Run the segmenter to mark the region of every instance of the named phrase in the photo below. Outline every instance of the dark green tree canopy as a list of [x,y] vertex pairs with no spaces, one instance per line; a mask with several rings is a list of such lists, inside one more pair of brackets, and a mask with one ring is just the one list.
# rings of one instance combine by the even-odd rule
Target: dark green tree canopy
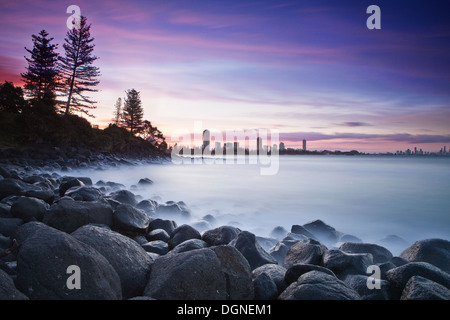
[[30,97],[38,101],[53,95],[57,89],[59,80],[58,59],[59,54],[54,51],[58,48],[56,44],[51,44],[53,38],[48,38],[48,34],[44,29],[37,35],[32,35],[33,49],[28,49],[25,47],[26,51],[30,54],[30,58],[24,57],[28,63],[27,71],[21,75],[25,83],[24,88]]
[[124,127],[130,129],[131,133],[135,134],[142,128],[143,122],[143,109],[140,97],[140,93],[134,89],[125,91],[127,95],[124,102],[122,117],[122,123]]
[[26,108],[27,104],[24,98],[24,94],[22,88],[17,86],[17,87],[11,82],[6,81],[2,84],[0,84],[0,111],[8,112],[13,113],[21,113]]
[[87,23],[86,17],[81,17],[80,24],[80,28],[74,28],[68,31],[63,47],[65,51],[65,56],[59,58],[60,62],[60,69],[63,80],[64,88],[63,86],[62,94],[67,97],[64,107],[64,113],[67,114],[75,111],[79,111],[89,115],[89,109],[94,109],[95,102],[88,97],[87,93],[99,91],[93,87],[99,84],[97,78],[100,74],[99,68],[92,64],[99,58],[92,54],[95,46],[93,43],[94,39],[90,34],[90,29],[91,25]]

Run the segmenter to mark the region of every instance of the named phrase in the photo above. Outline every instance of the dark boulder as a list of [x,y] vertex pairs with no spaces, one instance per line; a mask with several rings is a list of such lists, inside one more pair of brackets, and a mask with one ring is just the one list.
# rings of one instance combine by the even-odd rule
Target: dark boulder
[[389,282],[391,291],[393,295],[396,299],[399,299],[405,286],[411,277],[416,276],[420,276],[427,279],[431,280],[450,289],[450,275],[433,265],[425,262],[412,262],[390,270],[386,274],[386,278]]
[[285,237],[288,233],[288,232],[285,228],[281,226],[277,226],[271,231],[270,236],[276,239],[281,239]]
[[197,249],[205,248],[208,246],[207,243],[200,239],[189,239],[179,244],[173,248],[170,252],[170,254],[185,252]]
[[317,265],[321,263],[322,257],[327,250],[328,250],[326,246],[317,241],[312,239],[303,240],[296,243],[292,246],[289,249],[284,260],[283,264],[287,269],[296,264],[315,264]]
[[21,292],[17,289],[12,278],[4,271],[0,268],[0,300],[29,300],[27,296],[26,296]]
[[387,280],[380,280],[379,285],[379,289],[377,288],[369,289],[368,282],[374,281],[374,279],[370,279],[368,276],[362,275],[349,274],[342,279],[345,284],[349,287],[353,289],[360,295],[362,300],[389,300],[389,288]]
[[65,196],[68,196],[78,201],[95,201],[101,199],[104,195],[100,190],[94,187],[88,186],[80,186],[76,187],[72,187],[65,192]]
[[346,284],[335,277],[323,272],[317,271],[311,271],[304,274],[296,281],[287,287],[277,299],[284,300],[360,300],[361,298],[356,291],[345,285]]
[[162,240],[160,241],[168,242],[170,238],[169,234],[163,229],[155,229],[150,231],[149,231],[146,236],[146,239],[149,241]]
[[441,239],[427,239],[416,242],[408,248],[403,251],[400,256],[408,261],[413,262],[426,262],[434,265],[444,271],[450,274],[450,241],[445,240]]
[[334,228],[328,225],[321,220],[317,220],[310,222],[303,225],[304,228],[311,233],[321,242],[328,245],[338,242],[340,235]]
[[152,220],[149,225],[149,230],[160,229],[162,229],[165,230],[170,236],[173,232],[178,226],[176,222],[172,220],[168,220],[159,218],[155,218],[157,219]]
[[136,206],[139,202],[135,194],[134,195],[131,191],[125,190],[120,190],[110,194],[109,197],[123,204],[128,204],[132,206]]
[[173,218],[178,219],[183,218],[185,219],[190,217],[190,211],[185,208],[184,208],[177,203],[171,202],[163,204],[158,204],[155,209],[156,215],[159,216]]
[[146,235],[150,220],[149,216],[142,210],[136,208],[131,205],[126,203],[122,203],[114,210],[113,219],[113,229],[125,234],[130,235]]
[[313,271],[318,271],[329,274],[330,275],[336,277],[336,275],[329,269],[317,265],[309,264],[295,264],[288,269],[287,269],[284,276],[284,280],[287,285],[289,285],[294,282],[297,281],[300,276],[308,272]]
[[291,229],[291,233],[302,235],[306,237],[311,239],[318,240],[312,233],[302,226],[298,225],[292,225]]
[[49,207],[45,201],[35,198],[21,196],[11,206],[11,213],[14,217],[19,218],[27,222],[34,220],[41,221],[46,211]]
[[82,226],[90,223],[103,224],[111,227],[113,224],[113,211],[111,207],[107,202],[102,200],[86,202],[72,200],[70,199],[63,199],[52,205],[48,211],[44,215],[43,222],[55,228],[65,232],[70,233]]
[[169,247],[167,243],[163,241],[159,240],[153,240],[155,241],[150,241],[146,243],[142,244],[142,247],[146,252],[155,253],[159,255],[164,255],[168,253],[169,251]]
[[450,290],[446,287],[431,280],[424,278],[420,276],[413,276],[407,282],[400,298],[402,300],[450,300]]
[[78,229],[71,234],[74,238],[92,247],[106,258],[116,271],[120,278],[123,298],[126,299],[142,294],[146,284],[151,264],[153,261],[141,246],[131,239],[114,231],[92,225],[87,225]]
[[255,299],[258,300],[272,300],[277,298],[279,294],[278,289],[274,281],[265,273],[261,273],[254,277],[253,278],[253,283],[255,295]]
[[368,253],[372,254],[373,258],[373,263],[377,264],[386,262],[392,259],[393,257],[392,253],[387,249],[383,247],[376,244],[364,243],[359,243],[345,242],[338,248],[341,250],[350,253]]
[[55,193],[51,190],[28,190],[27,192],[26,190],[25,196],[40,199],[44,201],[48,204],[52,204],[54,202],[55,198]]
[[221,265],[221,269],[226,281],[226,299],[231,300],[252,300],[254,297],[254,288],[251,277],[251,271],[250,266],[244,256],[234,247],[227,245],[222,245],[209,248],[217,255]]
[[152,216],[156,215],[155,210],[155,209],[157,205],[156,201],[150,200],[141,200],[136,206],[136,208],[143,210],[150,216]]
[[354,254],[352,253],[347,253],[340,250],[329,250],[322,256],[322,266],[323,266],[331,270],[340,278],[348,274],[360,274],[367,275],[367,269],[369,266],[374,264],[373,259],[371,254],[363,253]]
[[[120,279],[117,273],[104,256],[90,246],[76,239],[68,234],[42,224],[34,223],[35,229],[20,246],[17,261],[17,287],[31,299],[57,300],[61,299],[72,300],[84,299],[89,300],[122,299]],[[69,289],[67,284],[72,273],[68,272],[70,266],[77,266],[80,271],[80,289]]]
[[283,291],[287,288],[287,284],[285,281],[285,277],[286,269],[280,265],[272,264],[266,264],[257,268],[252,271],[252,279],[254,280],[258,277],[263,274],[267,275],[272,282],[276,285],[277,292],[278,292],[277,296]]
[[62,198],[64,196],[67,190],[73,187],[78,187],[86,185],[80,180],[76,178],[73,178],[71,179],[61,183],[59,189],[59,194]]
[[229,243],[229,245],[234,247],[241,252],[250,265],[252,271],[253,270],[265,264],[271,263],[272,264],[277,264],[277,261],[259,245],[254,234],[247,231],[243,231],[238,234],[236,238]]
[[9,236],[7,237],[14,235],[19,226],[23,224],[24,222],[22,219],[18,218],[0,218],[0,234],[2,234],[5,236]]
[[172,232],[171,237],[168,242],[170,248],[172,248],[172,249],[181,243],[187,240],[192,239],[201,239],[201,236],[199,232],[191,226],[186,224],[184,224],[178,227]]
[[210,248],[205,248],[171,255],[165,255],[156,259],[152,266],[149,280],[144,291],[144,295],[160,300],[223,300],[227,298],[227,282],[223,272],[221,262],[215,253]]
[[0,182],[0,200],[1,200],[9,196],[21,196],[25,195],[27,191],[32,190],[42,190],[38,187],[30,184],[28,184],[20,180],[12,178],[9,178],[5,179],[1,179]]
[[210,246],[223,245],[229,244],[241,231],[241,230],[235,227],[231,226],[221,226],[216,228],[205,231],[202,236],[202,239],[210,245]]
[[148,186],[153,184],[153,181],[148,178],[143,178],[139,180],[138,183],[139,186]]

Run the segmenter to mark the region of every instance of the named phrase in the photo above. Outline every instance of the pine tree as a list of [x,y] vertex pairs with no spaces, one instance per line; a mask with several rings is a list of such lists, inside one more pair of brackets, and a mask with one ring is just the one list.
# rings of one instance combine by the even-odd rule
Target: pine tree
[[92,42],[95,39],[90,36],[90,23],[88,26],[86,17],[81,17],[79,28],[75,27],[67,32],[67,36],[63,47],[65,50],[65,57],[60,57],[60,67],[64,81],[64,85],[63,95],[67,96],[67,100],[64,107],[64,113],[68,114],[74,111],[79,111],[91,116],[88,109],[94,109],[96,102],[91,100],[86,94],[86,92],[96,92],[99,90],[92,88],[99,84],[99,81],[96,79],[100,74],[99,68],[91,65],[99,58],[92,54],[95,46]]
[[47,38],[48,34],[44,29],[37,35],[32,35],[33,46],[32,50],[25,48],[25,49],[31,56],[30,58],[24,57],[28,63],[27,72],[21,74],[22,78],[25,83],[24,88],[29,96],[34,100],[34,102],[40,103],[44,100],[54,106],[55,92],[58,86],[59,75],[58,64],[58,58],[59,54],[54,51],[57,49],[57,44],[51,44],[51,41],[55,38]]
[[127,96],[125,99],[122,116],[122,122],[124,127],[130,129],[131,133],[135,134],[137,132],[142,128],[143,122],[143,109],[140,97],[140,93],[134,89],[126,91]]
[[121,125],[122,113],[122,99],[119,97],[116,102],[115,104],[115,108],[114,113],[113,122],[116,126],[120,126]]

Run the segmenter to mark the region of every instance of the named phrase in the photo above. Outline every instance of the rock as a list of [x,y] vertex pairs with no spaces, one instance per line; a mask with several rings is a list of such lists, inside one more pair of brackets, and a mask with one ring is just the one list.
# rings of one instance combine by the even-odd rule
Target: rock
[[34,220],[41,221],[45,213],[49,206],[45,201],[35,198],[21,196],[11,207],[11,213],[14,217],[19,218],[27,222]]
[[302,226],[298,225],[292,225],[291,229],[291,233],[302,235],[306,237],[311,239],[318,240],[312,233]]
[[[269,250],[269,254],[276,260],[278,264],[282,265],[288,251],[290,247],[283,242],[280,241],[273,247]],[[293,245],[292,243],[291,247]]]
[[330,275],[336,277],[336,275],[329,269],[317,265],[309,264],[295,264],[289,268],[285,273],[284,278],[284,282],[288,285],[298,280],[299,277],[304,274],[311,271],[318,271],[329,274]]
[[399,257],[394,257],[389,261],[392,263],[397,267],[404,265],[408,263],[409,263],[409,261],[403,258]]
[[81,180],[74,178],[64,182],[62,182],[59,188],[59,194],[62,198],[64,196],[66,191],[71,188],[74,187],[84,186],[85,185]]
[[359,243],[363,243],[363,241],[359,238],[355,236],[346,234],[340,237],[339,242],[345,243],[346,242]]
[[411,245],[412,244],[408,242],[402,238],[396,235],[389,235],[377,241],[376,242],[376,243],[387,248],[395,255],[400,255],[401,252]]
[[444,286],[437,283],[428,279],[424,278],[420,276],[413,276],[407,282],[400,298],[402,300],[450,300],[450,290]]
[[141,246],[131,239],[114,231],[91,225],[87,225],[78,229],[71,234],[74,238],[91,246],[106,258],[116,271],[121,281],[122,293],[123,298],[126,299],[142,294],[146,284],[151,264],[153,261]]
[[256,239],[259,245],[266,251],[268,251],[275,246],[278,242],[278,240],[274,238],[268,237],[256,236]]
[[12,278],[4,271],[0,268],[0,300],[29,300],[27,296],[26,296],[21,292],[17,289]]
[[68,199],[63,199],[52,205],[48,211],[44,215],[43,222],[50,226],[65,232],[71,233],[80,227],[84,225],[92,223],[99,224],[103,224],[112,227],[113,223],[113,210],[107,202],[102,200],[85,202],[70,200]]
[[142,247],[146,252],[155,253],[159,255],[164,255],[168,253],[169,251],[169,247],[167,243],[163,241],[159,240],[153,240],[155,241],[150,241],[142,245]]
[[34,233],[43,231],[42,232],[46,231],[48,227],[47,225],[41,222],[36,221],[32,221],[21,225],[17,228],[16,232],[11,236],[16,239],[18,243],[22,243],[27,240],[26,239],[34,234]]
[[311,271],[304,274],[296,281],[287,287],[277,299],[284,300],[360,300],[361,298],[356,291],[345,285],[346,284],[335,277],[323,272],[317,271]]
[[355,254],[351,253],[347,253],[340,250],[329,250],[325,252],[322,258],[322,266],[323,266],[331,270],[336,274],[338,278],[341,278],[348,274],[360,274],[367,275],[367,269],[369,266],[374,264],[373,261],[372,255],[367,253],[361,253]]
[[253,283],[255,295],[255,299],[258,300],[272,300],[276,298],[279,294],[277,287],[274,281],[265,273],[260,273],[262,274],[259,274],[253,278]]
[[155,209],[157,216],[159,216],[172,217],[176,219],[183,218],[187,218],[191,217],[189,211],[184,210],[179,204],[175,203],[171,203],[167,204],[159,204],[158,205]]
[[392,253],[387,249],[383,247],[376,244],[363,243],[359,243],[345,242],[338,248],[341,250],[350,253],[368,253],[372,254],[373,258],[373,263],[377,264],[386,262],[392,259],[393,257]]
[[112,199],[117,201],[123,204],[127,204],[132,206],[136,206],[138,203],[139,202],[136,196],[131,192],[127,190],[120,190],[110,194],[110,196]]
[[149,222],[149,230],[161,229],[165,230],[168,234],[169,235],[171,235],[173,232],[177,227],[177,226],[176,222],[172,220],[168,220],[157,218]]
[[185,224],[182,225],[178,227],[172,232],[171,237],[168,242],[170,248],[173,248],[185,241],[191,239],[201,239],[201,236],[199,232],[195,229],[189,225]]
[[148,178],[143,178],[139,180],[138,185],[141,186],[145,186],[152,185],[153,183],[153,181]]
[[253,270],[265,264],[277,264],[277,261],[260,246],[256,240],[256,236],[248,231],[243,231],[238,234],[236,238],[228,244],[234,247],[240,251],[250,264],[251,270]]
[[281,226],[277,226],[271,231],[270,236],[277,239],[281,239],[285,237],[288,233],[288,231],[284,228]]
[[11,206],[7,204],[1,203],[0,204],[0,218],[11,218],[13,217],[10,211]]
[[416,241],[413,245],[406,249],[401,253],[400,257],[405,259],[411,262],[426,262],[434,265],[444,271],[450,274],[450,241],[445,240],[441,239],[425,239],[427,240]]
[[233,300],[252,300],[254,297],[254,288],[251,277],[251,271],[250,266],[244,256],[234,247],[227,245],[221,245],[219,246],[211,247],[211,249],[217,256],[221,263],[221,269],[226,281],[226,299]]
[[51,190],[29,190],[24,194],[28,197],[31,197],[43,200],[44,201],[48,204],[52,204],[53,203],[55,199],[55,195],[53,191]]
[[303,225],[304,228],[311,233],[320,241],[326,244],[333,244],[337,242],[339,240],[340,236],[338,232],[332,227],[324,223],[324,222],[320,220],[317,220],[310,222]]
[[148,215],[142,210],[138,209],[127,203],[123,203],[118,206],[114,212],[113,217],[113,229],[125,234],[130,235],[146,235],[147,229],[149,227],[150,219]]
[[[17,287],[31,299],[58,300],[62,299],[73,300],[83,299],[90,300],[113,300],[122,298],[120,279],[117,273],[104,256],[90,246],[78,240],[66,233],[44,225],[34,223],[35,231],[30,234],[22,244],[19,249],[17,263]],[[68,289],[67,283],[70,276],[67,272],[68,267],[73,265],[78,266],[81,272],[80,281],[80,289]]]
[[419,276],[433,281],[444,286],[448,289],[450,289],[450,275],[433,265],[425,262],[412,262],[405,265],[389,270],[386,274],[386,278],[390,284],[392,294],[395,299],[399,299],[405,286],[411,277],[415,276]]
[[230,226],[222,226],[216,228],[205,231],[202,236],[202,240],[203,240],[211,246],[224,245],[228,244],[242,231],[236,227]]
[[152,267],[148,283],[144,291],[144,295],[160,300],[223,300],[227,298],[227,285],[225,276],[222,270],[222,266],[220,261],[216,254],[209,248],[205,248],[182,253],[162,256],[156,259]]
[[7,237],[14,235],[18,227],[24,223],[23,219],[17,218],[0,218],[0,234],[2,234],[5,236],[9,236]]
[[7,178],[5,179],[1,179],[0,182],[0,200],[12,195],[17,196],[21,196],[25,195],[27,191],[32,190],[40,190],[38,187],[31,185],[17,179],[11,178]]
[[171,254],[174,253],[178,253],[185,252],[197,249],[205,248],[208,246],[207,243],[200,239],[189,239],[179,244],[173,248],[170,252]]
[[362,275],[349,274],[342,279],[345,284],[349,287],[353,289],[360,295],[362,300],[389,300],[388,283],[386,280],[380,280],[380,289],[374,288],[370,290],[367,284],[367,280],[372,281],[374,280],[369,278],[368,276]]
[[212,228],[212,227],[209,223],[209,222],[203,220],[199,220],[199,221],[192,222],[191,225],[193,227],[200,232],[203,232]]
[[155,210],[157,205],[156,201],[150,200],[141,200],[136,206],[136,208],[143,210],[150,216],[152,216],[156,215]]
[[259,276],[263,274],[267,275],[270,280],[276,285],[277,296],[286,289],[287,285],[285,281],[285,277],[286,269],[280,265],[272,264],[266,264],[257,268],[252,271],[252,279],[255,280]]
[[298,242],[291,247],[289,249],[284,260],[283,264],[287,269],[296,264],[315,264],[317,265],[321,263],[323,254],[328,250],[326,246],[317,241],[312,239],[304,240]]
[[83,186],[79,186],[77,187],[72,187],[65,192],[65,196],[68,196],[78,201],[95,201],[100,199],[104,196],[102,192],[98,189],[94,187]]
[[163,229],[154,229],[156,230],[152,230],[147,233],[146,238],[149,241],[162,240],[160,241],[168,242],[170,238],[169,234]]

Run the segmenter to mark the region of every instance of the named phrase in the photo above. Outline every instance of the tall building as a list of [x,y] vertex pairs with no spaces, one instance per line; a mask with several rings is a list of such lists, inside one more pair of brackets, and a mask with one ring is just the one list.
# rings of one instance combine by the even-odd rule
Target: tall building
[[262,139],[259,137],[257,137],[257,155],[259,155],[262,151],[263,148],[262,143]]
[[443,148],[443,152],[445,155],[447,151],[446,150],[446,146],[444,146]]
[[281,142],[279,146],[281,152],[284,152],[286,149],[284,142]]
[[306,151],[306,144],[307,142],[304,138],[303,143],[303,151]]
[[203,142],[202,149],[205,149],[209,147],[210,145],[210,134],[209,130],[204,130],[203,133]]

